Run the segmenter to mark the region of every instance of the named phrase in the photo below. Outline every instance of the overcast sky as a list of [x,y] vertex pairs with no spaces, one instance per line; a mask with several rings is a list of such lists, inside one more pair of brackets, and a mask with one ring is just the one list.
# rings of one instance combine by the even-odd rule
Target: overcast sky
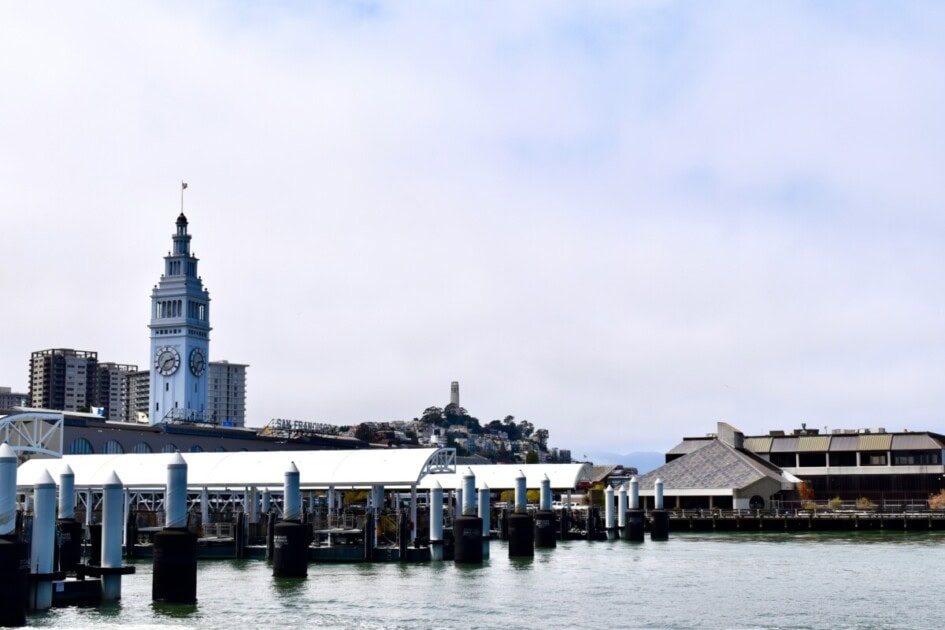
[[341,423],[414,418],[428,405],[448,403],[450,380],[460,380],[463,406],[484,422],[512,414],[551,430],[551,444],[580,452],[666,450],[685,435],[703,435],[724,419],[751,434],[800,427],[945,430],[945,12],[939,3],[759,3],[127,2],[61,3],[7,2],[0,5],[0,223],[2,231],[0,385],[27,390],[29,352],[58,346],[98,351],[100,360],[149,365],[149,296],[170,247],[182,179],[189,183],[184,206],[212,306],[211,359],[248,363],[248,424],[262,425],[274,417]]

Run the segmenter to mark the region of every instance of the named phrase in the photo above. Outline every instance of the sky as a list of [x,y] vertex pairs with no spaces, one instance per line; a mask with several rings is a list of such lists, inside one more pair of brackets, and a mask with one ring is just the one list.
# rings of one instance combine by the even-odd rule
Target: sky
[[189,183],[184,202],[201,274],[212,300],[210,359],[248,363],[247,424],[285,418],[344,424],[413,418],[448,402],[450,381],[460,381],[462,406],[483,422],[511,415],[550,430],[550,444],[580,453],[667,450],[683,436],[704,435],[722,419],[753,435],[776,429],[877,427],[945,432],[945,5],[929,2],[481,2],[148,2],[0,3],[0,284],[0,385],[27,390],[30,352],[61,347],[98,351],[100,360],[149,366],[148,307],[180,210],[180,181]]

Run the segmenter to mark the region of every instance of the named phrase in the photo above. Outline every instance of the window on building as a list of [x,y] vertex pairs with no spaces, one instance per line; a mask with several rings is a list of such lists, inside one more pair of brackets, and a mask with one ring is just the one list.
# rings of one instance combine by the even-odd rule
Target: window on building
[[862,466],[883,466],[887,465],[887,452],[865,452],[861,453],[860,460]]
[[132,452],[135,453],[152,453],[153,451],[149,444],[143,442],[139,442],[133,447]]
[[902,451],[893,453],[893,466],[906,466],[941,465],[941,451]]
[[822,467],[826,466],[826,453],[799,453],[799,465],[802,467]]
[[125,451],[121,444],[115,440],[107,440],[103,446],[102,452],[109,454],[123,454]]
[[161,452],[164,453],[174,453],[178,451],[178,449],[175,445],[171,444],[167,444],[162,447]]
[[771,463],[776,466],[783,467],[793,468],[797,466],[796,453],[771,453],[770,458]]
[[94,449],[91,443],[88,439],[80,437],[75,439],[70,445],[67,454],[94,454]]
[[856,452],[832,452],[829,454],[830,466],[836,466],[853,467],[857,466]]
[[190,452],[197,453],[203,452],[203,448],[198,445],[194,445],[190,448]]

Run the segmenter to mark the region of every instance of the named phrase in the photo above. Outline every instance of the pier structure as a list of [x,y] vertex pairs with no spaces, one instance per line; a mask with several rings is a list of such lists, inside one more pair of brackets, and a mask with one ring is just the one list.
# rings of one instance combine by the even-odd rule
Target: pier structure
[[[401,549],[414,560],[430,556],[425,535],[422,549],[417,546],[418,488],[423,479],[449,477],[455,472],[455,449],[395,449],[385,450],[196,453],[176,454],[187,466],[183,527],[201,536],[200,557],[226,557],[234,539],[239,541],[236,557],[264,556],[269,518],[253,519],[255,498],[262,494],[262,512],[285,520],[283,474],[289,461],[294,461],[300,474],[300,490],[306,498],[300,520],[305,524],[313,561],[370,560],[377,554],[389,559],[390,536],[396,537],[395,550]],[[146,558],[153,550],[147,539],[161,527],[155,521],[169,506],[163,471],[175,453],[67,456],[53,460],[42,460],[53,473],[60,474],[70,465],[75,475],[74,487],[79,495],[77,510],[91,527],[102,509],[104,471],[115,470],[125,484],[125,508],[122,519],[130,536],[125,547]],[[371,503],[373,526],[372,555],[367,557],[349,543],[363,536],[365,513],[341,501],[341,494],[355,496],[364,492],[375,494]],[[21,464],[18,485],[22,493],[30,490],[40,472],[41,465],[34,459]]]

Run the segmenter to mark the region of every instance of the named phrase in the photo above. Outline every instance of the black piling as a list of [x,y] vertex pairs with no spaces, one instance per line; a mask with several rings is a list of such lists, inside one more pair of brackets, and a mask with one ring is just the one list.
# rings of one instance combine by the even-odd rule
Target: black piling
[[274,538],[274,530],[276,522],[274,513],[268,512],[266,515],[267,528],[266,535],[266,559],[271,560],[273,556]]
[[152,600],[158,602],[191,604],[196,603],[197,571],[197,536],[186,528],[166,528],[154,534],[153,547],[153,567]]
[[372,512],[368,512],[365,516],[365,522],[363,530],[363,560],[369,562],[373,560],[374,547],[375,525],[374,515]]
[[483,560],[482,545],[482,519],[477,516],[461,516],[454,519],[454,560],[456,564],[481,564]]
[[560,515],[559,522],[559,531],[558,535],[560,540],[567,540],[570,532],[570,524],[571,516],[570,511],[566,509],[562,509],[559,514]]
[[667,540],[669,537],[669,512],[664,509],[662,510],[655,510],[650,513],[651,517],[650,528],[651,540],[658,541]]
[[246,520],[244,512],[238,512],[236,516],[236,521],[234,533],[234,554],[236,559],[241,559],[246,557],[245,551],[246,543]]
[[306,528],[302,523],[296,520],[288,520],[277,523],[274,528],[273,545],[273,577],[291,577],[298,578],[307,576],[308,556],[308,550]]
[[89,524],[89,555],[87,564],[90,566],[99,566],[101,562],[102,538],[102,524]]
[[536,548],[556,548],[557,526],[555,515],[553,511],[538,511],[535,515],[534,519],[535,535],[535,540],[534,544]]
[[29,565],[29,551],[26,543],[19,540],[17,536],[12,534],[0,536],[0,600],[0,626],[16,627],[25,625],[28,597]]
[[626,524],[623,532],[625,540],[633,542],[644,542],[645,538],[645,526],[644,513],[642,509],[629,509],[626,513]]
[[82,524],[72,519],[62,519],[58,521],[59,536],[58,557],[58,570],[62,572],[74,572],[81,561],[82,541]]
[[524,513],[511,513],[508,518],[508,539],[509,557],[533,557],[535,544],[534,538],[535,532],[534,520],[531,515]]

